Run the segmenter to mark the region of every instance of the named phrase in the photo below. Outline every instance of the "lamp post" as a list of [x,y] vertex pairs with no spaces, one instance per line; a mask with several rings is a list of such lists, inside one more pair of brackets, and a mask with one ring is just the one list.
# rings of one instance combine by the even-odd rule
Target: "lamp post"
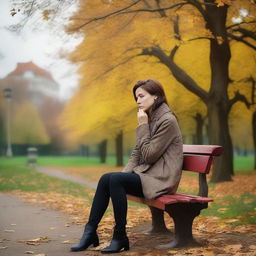
[[10,122],[10,106],[12,90],[11,88],[4,88],[3,93],[4,91],[4,98],[6,99],[7,103],[7,118],[6,122],[7,130],[7,148],[6,155],[9,159],[10,158],[14,155],[12,154],[11,141],[11,132],[10,127],[11,129]]

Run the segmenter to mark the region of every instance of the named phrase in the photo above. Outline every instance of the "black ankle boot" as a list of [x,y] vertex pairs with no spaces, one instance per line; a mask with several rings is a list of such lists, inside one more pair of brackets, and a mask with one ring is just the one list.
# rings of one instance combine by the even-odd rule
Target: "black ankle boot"
[[70,250],[74,252],[78,251],[82,251],[87,249],[90,245],[93,245],[95,247],[99,245],[99,239],[95,228],[88,225],[86,225],[84,231],[84,232],[80,241],[79,244],[72,246]]
[[114,232],[114,234],[111,242],[109,246],[101,250],[101,253],[106,253],[104,254],[111,253],[117,253],[121,251],[122,249],[127,250],[129,250],[129,241],[125,231],[125,229],[119,230],[115,229]]

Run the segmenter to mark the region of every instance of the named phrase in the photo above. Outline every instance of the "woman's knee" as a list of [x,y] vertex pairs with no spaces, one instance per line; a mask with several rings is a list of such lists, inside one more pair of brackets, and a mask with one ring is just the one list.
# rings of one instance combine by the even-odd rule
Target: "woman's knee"
[[123,179],[122,174],[124,173],[117,172],[115,173],[114,173],[110,176],[109,183],[110,184],[116,184],[114,185],[118,184],[121,184],[122,182],[122,177]]
[[106,173],[102,175],[98,183],[100,184],[104,184],[105,186],[105,184],[108,185],[109,183],[110,178],[113,173],[114,172],[109,172],[111,173]]

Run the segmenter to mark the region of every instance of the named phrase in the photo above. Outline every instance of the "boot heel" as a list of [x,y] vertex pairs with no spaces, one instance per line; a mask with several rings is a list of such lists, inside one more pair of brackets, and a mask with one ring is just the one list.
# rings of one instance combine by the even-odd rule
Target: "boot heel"
[[95,247],[99,246],[99,240],[97,236],[97,238],[93,243],[94,248]]
[[129,245],[129,241],[124,247],[124,250],[127,251],[130,249]]

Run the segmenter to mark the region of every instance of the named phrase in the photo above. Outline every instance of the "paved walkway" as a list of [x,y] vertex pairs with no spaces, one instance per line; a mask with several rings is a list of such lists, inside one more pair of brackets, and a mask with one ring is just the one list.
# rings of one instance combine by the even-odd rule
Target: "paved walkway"
[[[40,254],[50,256],[65,256],[74,254],[69,251],[71,244],[77,243],[82,233],[82,227],[70,224],[71,220],[68,216],[60,212],[33,205],[23,202],[21,198],[18,198],[12,195],[3,193],[0,196],[0,255],[4,256],[33,255]],[[37,167],[36,170],[47,175],[75,182],[88,187],[95,189],[97,184],[65,173],[58,170],[46,167]],[[31,240],[40,238],[41,237],[46,237],[46,242],[40,242],[36,245],[30,245],[26,243],[26,240]],[[75,253],[77,256],[84,255],[84,251],[83,252]]]
[[[71,219],[63,213],[39,206],[35,206],[24,202],[21,199],[9,194],[0,194],[0,256],[10,256],[27,255],[30,251],[32,256],[33,255],[41,254],[49,256],[62,256],[73,255],[69,250],[71,244],[78,242],[82,232],[82,227],[71,224]],[[31,240],[46,236],[46,242],[43,243],[39,242],[38,245],[29,245],[23,240]],[[77,256],[85,254],[78,252]]]
[[73,176],[74,175],[67,174],[63,172],[62,171],[47,167],[43,167],[38,166],[38,167],[34,168],[38,171],[47,175],[53,176],[58,178],[66,180],[75,182],[82,185],[86,186],[93,189],[96,189],[97,183],[92,182],[85,179]]

